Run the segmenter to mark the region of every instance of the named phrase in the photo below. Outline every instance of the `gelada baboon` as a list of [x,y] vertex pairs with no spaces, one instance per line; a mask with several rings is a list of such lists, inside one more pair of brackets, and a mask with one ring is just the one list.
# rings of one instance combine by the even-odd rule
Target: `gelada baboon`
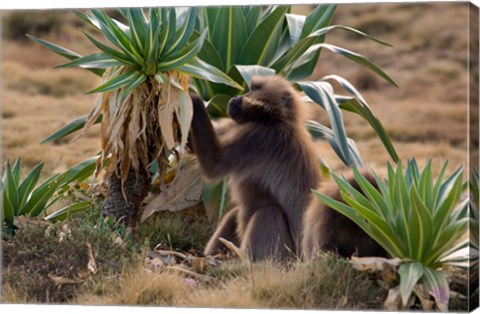
[[213,179],[228,176],[232,199],[237,206],[226,214],[204,251],[207,255],[225,247],[218,239],[222,237],[232,242],[249,253],[253,261],[269,257],[277,260],[299,254],[301,245],[302,215],[311,198],[311,189],[317,185],[319,178],[318,168],[311,138],[303,124],[301,101],[292,86],[285,79],[274,77],[255,77],[252,81],[249,92],[243,96],[232,98],[228,105],[229,120],[223,120],[221,130],[216,134],[207,114],[203,103],[198,97],[193,97],[194,111],[192,126],[192,137],[193,149],[206,176]]
[[[227,239],[249,253],[250,257],[253,261],[268,258],[276,260],[302,256],[303,217],[306,208],[312,201],[312,188],[316,188],[320,182],[320,174],[313,141],[304,126],[304,107],[299,95],[287,81],[277,76],[256,77],[252,80],[249,92],[242,96],[232,98],[228,105],[229,119],[222,119],[216,128],[212,125],[202,100],[198,97],[192,95],[194,110],[190,140],[193,152],[197,155],[201,167],[206,177],[212,179],[228,177],[232,198],[237,206],[226,214],[205,249],[205,254],[209,255],[226,248],[219,240],[220,237]],[[333,232],[335,234],[344,232],[343,223],[347,219],[331,210],[320,210],[321,215],[311,214],[312,218],[323,221],[324,215],[339,220],[340,226],[336,224],[335,229],[323,224],[321,229],[309,228],[311,242],[317,240],[311,235],[316,232],[320,238]],[[358,238],[355,233],[363,233],[358,227],[347,225],[349,229],[344,236],[351,237],[352,245]],[[336,239],[328,237],[331,245],[319,248],[336,250],[342,253],[343,249],[336,249]],[[317,245],[305,246],[314,249]]]

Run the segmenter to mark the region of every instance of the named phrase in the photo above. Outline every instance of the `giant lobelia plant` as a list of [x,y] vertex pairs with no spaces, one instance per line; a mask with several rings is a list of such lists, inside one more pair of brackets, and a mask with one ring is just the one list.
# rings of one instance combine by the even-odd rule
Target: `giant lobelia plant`
[[463,168],[461,167],[445,178],[446,169],[448,163],[444,163],[437,178],[434,179],[430,159],[423,169],[419,170],[416,159],[408,160],[406,170],[400,162],[395,170],[389,163],[387,181],[382,180],[373,172],[378,189],[373,186],[360,172],[354,169],[355,180],[361,188],[359,192],[344,178],[333,175],[344,202],[337,201],[325,195],[315,191],[314,195],[324,203],[352,220],[377,242],[393,257],[402,260],[399,268],[400,282],[399,286],[391,290],[389,297],[399,301],[401,308],[407,308],[411,302],[413,292],[417,295],[425,308],[430,305],[430,296],[434,297],[436,308],[442,311],[448,311],[449,293],[449,285],[446,277],[440,270],[448,266],[461,266],[468,262],[468,257],[461,255],[469,245],[469,239],[464,236],[471,220],[469,216],[469,199],[461,197],[467,186],[462,180]]
[[[169,164],[168,158],[173,151],[182,151],[186,144],[192,116],[192,104],[188,93],[190,76],[208,80],[239,88],[237,84],[221,71],[198,58],[197,54],[201,50],[207,34],[205,29],[199,36],[193,37],[197,8],[153,8],[146,10],[138,8],[120,10],[127,23],[122,23],[109,16],[102,10],[91,10],[87,13],[76,12],[82,19],[96,28],[110,43],[105,43],[85,32],[88,38],[100,51],[86,56],[81,56],[64,48],[31,36],[30,38],[54,52],[73,61],[57,67],[82,67],[102,76],[103,84],[87,93],[99,93],[98,101],[90,114],[73,125],[74,129],[87,130],[92,124],[101,121],[101,138],[102,154],[98,161],[97,168],[99,170],[106,156],[110,157],[107,174],[109,189],[103,208],[105,215],[113,214],[117,219],[124,218],[127,223],[135,216],[149,190],[150,184],[149,166],[156,161],[160,174],[164,173]],[[72,131],[71,124],[59,132],[62,136]],[[58,132],[46,140],[46,142],[60,137]]]
[[37,164],[22,180],[21,173],[21,158],[16,159],[12,167],[8,161],[3,176],[0,181],[0,193],[2,201],[2,208],[1,213],[2,221],[2,225],[7,235],[13,235],[15,230],[18,217],[23,216],[32,218],[35,217],[43,217],[47,220],[53,222],[65,219],[71,215],[84,211],[91,207],[90,201],[82,201],[70,204],[62,208],[47,216],[47,211],[61,199],[72,182],[80,182],[92,176],[98,156],[96,156],[79,163],[60,174],[55,174],[49,177],[39,184],[39,181],[44,163]]

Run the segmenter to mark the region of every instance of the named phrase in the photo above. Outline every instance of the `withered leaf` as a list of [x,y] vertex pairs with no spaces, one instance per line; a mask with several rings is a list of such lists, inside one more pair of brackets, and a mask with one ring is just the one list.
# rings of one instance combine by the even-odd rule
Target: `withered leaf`
[[182,163],[177,169],[174,179],[168,184],[165,187],[159,194],[151,196],[146,199],[146,205],[141,220],[142,222],[155,212],[160,211],[180,211],[197,205],[201,202],[202,182],[200,170],[197,163],[192,160],[184,160]]

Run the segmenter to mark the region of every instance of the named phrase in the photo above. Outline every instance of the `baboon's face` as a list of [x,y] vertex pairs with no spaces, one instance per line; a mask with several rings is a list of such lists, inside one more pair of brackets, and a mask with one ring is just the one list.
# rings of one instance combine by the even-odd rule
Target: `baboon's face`
[[228,115],[238,123],[254,122],[267,123],[278,121],[289,121],[295,118],[295,92],[290,84],[285,80],[276,76],[270,77],[253,77],[250,87],[250,91],[242,96],[235,97],[231,99],[228,105]]

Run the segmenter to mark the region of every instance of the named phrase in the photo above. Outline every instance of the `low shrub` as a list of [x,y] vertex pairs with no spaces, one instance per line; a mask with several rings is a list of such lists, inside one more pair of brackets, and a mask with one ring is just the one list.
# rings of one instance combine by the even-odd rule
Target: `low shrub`
[[3,250],[2,272],[3,276],[3,289],[9,290],[11,295],[21,296],[30,302],[53,303],[69,302],[88,279],[101,280],[102,276],[114,276],[120,274],[127,264],[132,264],[138,257],[119,240],[116,231],[98,228],[81,220],[71,220],[67,223],[63,222],[54,224],[41,221],[37,223],[30,222],[18,229],[14,237],[6,237],[2,244]]

